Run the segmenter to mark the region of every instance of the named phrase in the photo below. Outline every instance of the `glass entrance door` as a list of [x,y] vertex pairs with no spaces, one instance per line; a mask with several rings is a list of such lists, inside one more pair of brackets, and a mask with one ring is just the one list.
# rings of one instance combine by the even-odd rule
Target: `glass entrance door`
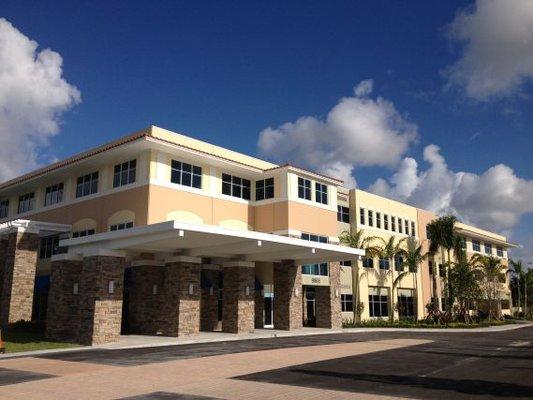
[[305,291],[306,309],[306,313],[305,326],[314,327],[316,326],[316,295],[314,287],[306,287]]
[[272,328],[274,327],[273,322],[273,302],[274,300],[273,293],[265,293],[264,298],[264,327],[267,328]]

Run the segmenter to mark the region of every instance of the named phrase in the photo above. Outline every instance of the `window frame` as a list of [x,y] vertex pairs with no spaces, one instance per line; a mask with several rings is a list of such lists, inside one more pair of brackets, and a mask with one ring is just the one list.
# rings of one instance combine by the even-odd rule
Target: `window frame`
[[365,208],[360,207],[359,210],[359,219],[360,225],[366,225],[366,212]]
[[118,224],[113,224],[109,226],[109,230],[110,232],[114,231],[118,231],[123,230],[130,229],[134,227],[134,222],[132,221],[125,221],[127,222],[116,223]]
[[390,259],[386,258],[379,258],[378,265],[379,265],[379,269],[386,270],[390,270]]
[[59,244],[60,236],[57,234],[51,235],[39,238],[38,258],[42,260],[45,259],[50,259],[52,256],[60,253]]
[[340,222],[346,223],[350,223],[350,211],[349,207],[346,207],[341,205],[337,205],[337,221]]
[[250,201],[251,199],[251,180],[244,178],[232,175],[226,173],[222,173],[222,194],[230,197],[239,198],[243,200]]
[[0,219],[6,218],[9,217],[9,209],[10,203],[9,199],[5,199],[0,201]]
[[116,188],[132,184],[136,182],[136,176],[137,160],[133,159],[114,165],[113,184],[113,188]]
[[255,200],[258,201],[274,198],[274,189],[275,191],[274,183],[274,179],[272,176],[271,178],[267,178],[260,180],[255,181]]
[[71,233],[72,238],[77,238],[94,235],[96,233],[94,228],[89,228],[91,229],[85,229],[77,231],[73,231],[72,234]]
[[302,177],[298,177],[298,198],[305,200],[311,201],[312,200],[311,189],[311,180]]
[[[324,263],[306,264],[302,265],[302,274],[308,275],[321,276],[329,276],[329,263]],[[329,243],[329,237],[325,236],[302,232],[301,235],[301,239],[313,242],[322,243]]]
[[[368,303],[369,307],[369,316],[372,318],[383,318],[388,317],[390,312],[389,301],[389,292],[387,288],[381,287],[369,287]],[[376,308],[380,312],[376,313]],[[377,290],[377,294],[373,293]]]
[[179,185],[198,189],[202,189],[202,168],[198,166],[188,163],[174,159],[171,159],[171,171],[170,182]]
[[76,182],[76,193],[75,197],[79,198],[91,195],[98,193],[99,177],[99,170],[91,173],[82,175],[77,177]]
[[477,252],[481,252],[481,241],[476,240],[472,240],[472,245],[473,251]]
[[383,214],[383,220],[384,230],[389,230],[389,215],[387,214]]
[[318,183],[320,182],[315,182],[315,202],[326,205],[328,204],[328,187],[326,184]]
[[19,196],[18,210],[18,214],[21,214],[32,211],[34,210],[35,202],[35,192],[29,192]]
[[64,187],[64,183],[62,182],[57,184],[51,185],[45,188],[45,196],[44,205],[45,207],[63,202]]
[[354,311],[353,304],[353,294],[342,294],[341,292],[341,312],[352,312]]
[[368,210],[367,214],[368,222],[368,226],[373,227],[374,227],[374,219],[373,212],[372,210]]

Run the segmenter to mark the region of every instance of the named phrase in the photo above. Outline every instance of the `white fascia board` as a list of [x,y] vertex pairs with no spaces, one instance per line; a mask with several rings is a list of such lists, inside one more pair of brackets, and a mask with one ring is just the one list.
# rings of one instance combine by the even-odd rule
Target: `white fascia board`
[[245,239],[270,243],[282,244],[304,248],[321,250],[341,253],[347,256],[355,256],[364,255],[364,250],[331,244],[306,241],[301,239],[288,237],[253,231],[249,231],[235,230],[209,225],[190,224],[176,221],[169,221],[127,229],[120,231],[107,232],[79,238],[66,239],[60,241],[60,246],[79,247],[102,245],[110,249],[124,249],[145,243],[154,242],[158,240],[172,238],[175,234],[176,238],[186,235],[187,231],[231,237],[238,239]]

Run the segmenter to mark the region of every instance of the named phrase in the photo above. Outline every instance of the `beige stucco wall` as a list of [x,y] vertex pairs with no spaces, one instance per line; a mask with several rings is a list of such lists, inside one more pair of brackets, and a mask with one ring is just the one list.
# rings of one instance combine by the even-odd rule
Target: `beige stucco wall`
[[148,199],[148,185],[141,186],[100,196],[70,204],[33,214],[31,218],[39,221],[73,225],[83,219],[93,219],[96,223],[96,232],[107,232],[108,224],[108,219],[114,214],[124,210],[128,210],[135,214],[135,225],[144,225],[147,223]]

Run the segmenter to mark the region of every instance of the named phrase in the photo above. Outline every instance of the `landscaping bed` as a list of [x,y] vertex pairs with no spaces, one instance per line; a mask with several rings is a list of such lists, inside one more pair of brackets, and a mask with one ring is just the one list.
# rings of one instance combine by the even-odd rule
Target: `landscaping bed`
[[22,352],[29,351],[53,349],[64,348],[77,347],[77,345],[69,343],[52,341],[46,338],[44,334],[44,326],[40,325],[24,323],[25,324],[17,324],[10,327],[5,334],[1,335],[4,341],[6,353]]
[[455,329],[459,328],[462,329],[498,326],[517,323],[517,321],[510,319],[506,319],[504,320],[482,321],[473,323],[453,322],[445,324],[439,324],[424,320],[418,321],[409,320],[403,321],[395,321],[393,322],[385,320],[368,320],[355,323],[351,322],[347,322],[343,323],[343,328],[416,328]]

